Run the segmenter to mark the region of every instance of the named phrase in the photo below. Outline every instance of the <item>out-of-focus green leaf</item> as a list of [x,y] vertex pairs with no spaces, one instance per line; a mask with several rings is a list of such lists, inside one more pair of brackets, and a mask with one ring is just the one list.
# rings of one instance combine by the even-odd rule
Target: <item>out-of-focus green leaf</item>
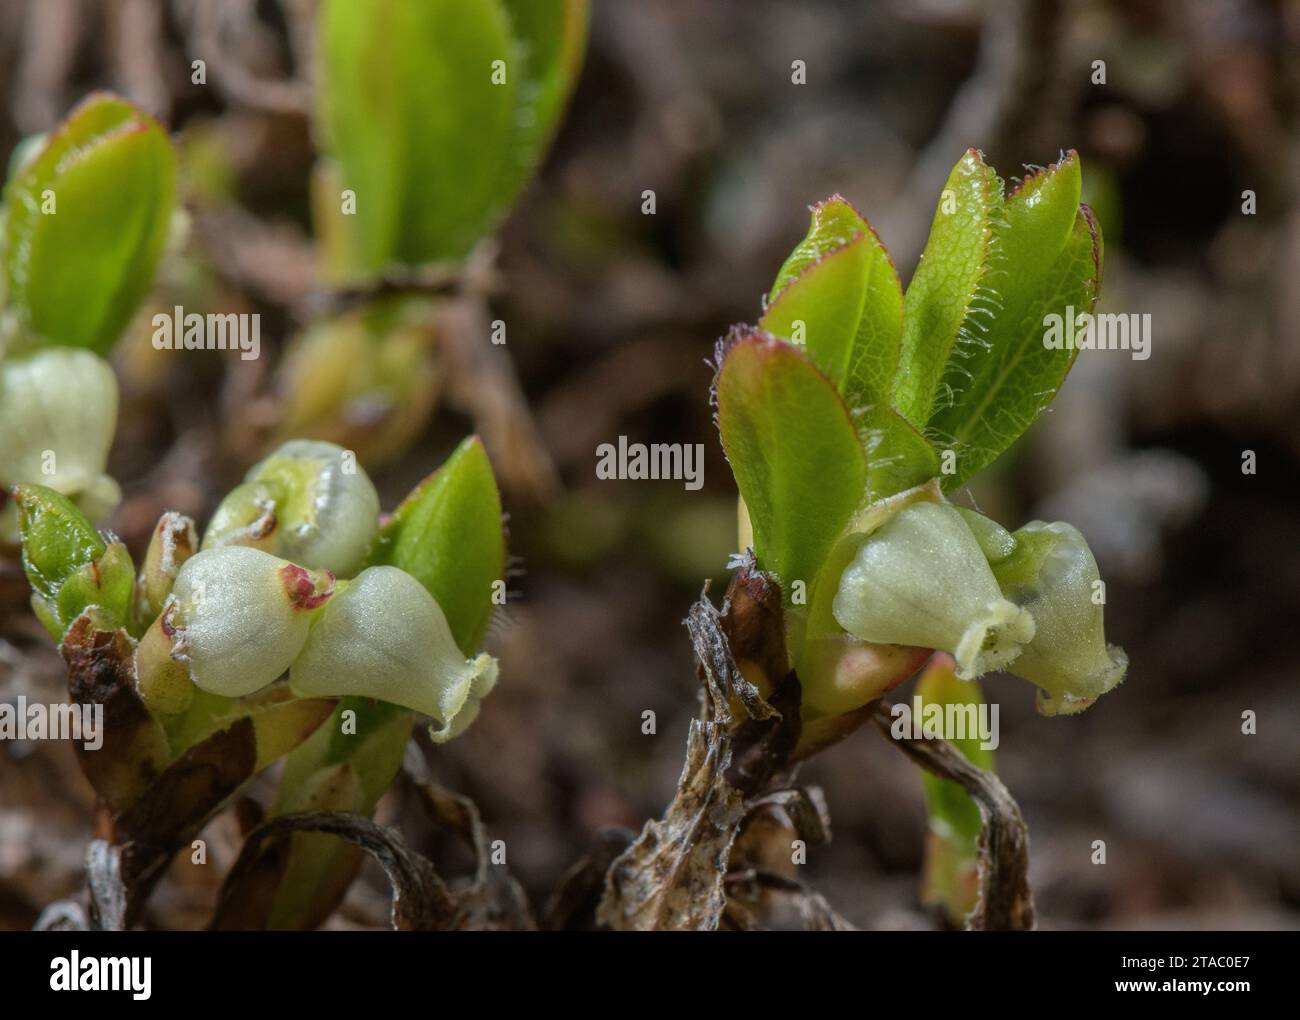
[[[417,263],[464,256],[504,201],[499,191],[514,131],[513,115],[518,78],[507,73],[516,56],[506,14],[496,0],[427,0],[418,4],[391,0],[327,0],[321,9],[321,113],[328,146],[340,164],[340,185],[356,193],[356,213],[346,218],[353,231],[352,253],[360,270],[377,271],[392,263]],[[492,82],[494,60],[508,63],[505,84]]]
[[86,347],[103,354],[116,342],[150,286],[170,225],[175,189],[175,156],[166,134],[156,122],[121,98],[97,93],[81,104],[47,140],[42,151],[19,169],[6,187],[4,276],[8,295],[29,343],[43,342]]
[[1006,203],[1006,227],[999,232],[1002,250],[1001,273],[994,284],[998,299],[996,314],[981,324],[980,346],[945,382],[956,397],[952,405],[938,409],[929,422],[930,430],[957,450],[956,474],[944,477],[945,488],[955,488],[991,462],[1033,423],[1054,397],[1073,364],[1078,351],[1070,347],[1051,348],[1044,344],[1047,315],[1059,315],[1064,321],[1092,311],[1100,288],[1103,242],[1088,207],[1079,206],[1080,176],[1078,156],[1072,152],[1057,164],[1026,180]]
[[944,185],[924,252],[905,295],[902,355],[895,387],[895,405],[914,426],[925,428],[934,410],[952,398],[940,388],[950,362],[968,356],[979,335],[969,324],[989,314],[991,273],[996,254],[995,234],[1003,215],[1000,179],[973,148],[962,157]]
[[278,391],[284,394],[276,436],[281,440],[299,437],[329,440],[355,452],[358,460],[373,468],[393,459],[406,450],[424,428],[438,398],[441,375],[434,353],[436,335],[432,302],[425,298],[385,297],[348,312],[319,319],[293,338],[277,368]]
[[523,82],[519,88],[516,121],[518,133],[516,144],[518,178],[513,186],[519,188],[533,170],[558,127],[561,112],[577,80],[585,50],[590,0],[501,0],[510,18],[512,32],[518,44],[523,64]]
[[499,0],[326,0],[320,20],[323,59],[320,110],[327,148],[339,164],[333,182],[356,193],[356,211],[325,228],[345,230],[345,272],[373,275],[390,265],[460,259],[505,213],[550,136],[574,74],[585,37],[586,4],[547,0],[509,5]]
[[[974,907],[978,891],[978,843],[982,822],[978,806],[959,784],[935,776],[923,769],[922,778],[929,815],[929,828],[922,882],[922,903],[941,907],[954,925],[960,925]],[[977,712],[984,702],[978,681],[962,681],[955,676],[951,657],[937,652],[924,671],[915,688],[924,712],[926,706],[973,706]],[[993,750],[982,747],[979,738],[969,733],[966,738],[949,740],[973,765],[986,770],[994,768]]]
[[866,457],[848,410],[829,380],[806,357],[786,343],[752,333],[734,341],[722,360],[715,385],[721,438],[753,526],[755,553],[762,568],[776,573],[788,593],[791,582],[801,579],[810,586],[836,537],[865,496]]

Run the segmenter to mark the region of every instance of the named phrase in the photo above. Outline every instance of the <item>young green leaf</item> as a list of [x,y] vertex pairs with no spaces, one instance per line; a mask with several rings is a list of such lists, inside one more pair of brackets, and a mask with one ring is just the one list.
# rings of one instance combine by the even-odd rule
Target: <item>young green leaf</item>
[[892,384],[898,365],[903,320],[903,296],[897,274],[885,248],[866,221],[839,195],[814,206],[810,231],[783,264],[759,327],[774,335],[805,346],[810,357],[833,382],[851,410],[867,445],[871,496],[878,499],[922,482],[938,473],[937,457],[927,440],[892,408]]
[[576,82],[585,49],[590,0],[501,0],[510,18],[512,32],[519,45],[523,67],[518,99],[516,152],[517,180],[512,187],[518,188],[533,170],[558,126],[560,114]]
[[[959,784],[922,771],[922,779],[929,816],[929,833],[927,839],[921,898],[923,903],[941,907],[954,925],[960,926],[973,908],[978,894],[978,843],[982,822],[978,806]],[[916,695],[921,699],[922,711],[931,704],[946,710],[948,705],[979,708],[984,702],[979,682],[957,680],[951,658],[939,652],[934,656],[918,681]],[[994,768],[994,752],[982,746],[980,739],[969,736],[950,741],[973,765],[986,770]]]
[[[289,755],[271,813],[275,816],[310,810],[334,810],[369,815],[397,774],[412,731],[414,716],[402,708],[363,698],[343,698],[332,716]],[[297,833],[269,848],[257,868],[266,881],[250,891],[224,887],[214,928],[268,928],[274,930],[307,930],[321,924],[341,901],[361,862],[358,850],[338,838],[326,834]],[[260,894],[262,888],[274,888],[272,897]],[[344,718],[355,721],[345,728]]]
[[[482,234],[505,199],[499,193],[505,155],[511,148],[518,81],[507,74],[515,55],[508,18],[497,1],[430,0],[404,4],[389,0],[327,0],[321,11],[320,34],[322,52],[321,115],[329,147],[339,161],[341,187],[355,193],[356,213],[345,218],[353,229],[353,251],[358,269],[377,272],[390,263],[417,263],[462,257]],[[492,81],[494,61],[506,61],[505,82]]]
[[872,246],[865,235],[859,234],[841,247],[830,250],[792,279],[769,305],[758,324],[760,329],[804,347],[808,355],[834,385],[843,393],[862,313],[867,281],[871,272]]
[[18,509],[24,570],[33,589],[40,596],[52,601],[65,581],[83,566],[101,557],[106,549],[106,543],[86,516],[65,496],[44,486],[33,484],[20,484],[13,487],[12,494]]
[[791,253],[782,266],[768,295],[768,304],[772,302],[808,269],[832,253],[851,243],[859,236],[873,233],[863,217],[843,196],[836,194],[812,207],[811,223],[807,234]]
[[121,98],[97,93],[81,104],[49,138],[40,153],[20,167],[6,187],[4,276],[9,296],[29,343],[44,342],[108,351],[117,340],[151,284],[170,224],[175,192],[175,159],[169,140],[159,124]]
[[1047,317],[1054,314],[1066,319],[1093,309],[1100,286],[1102,247],[1100,232],[1088,208],[1079,204],[1081,181],[1078,156],[1071,152],[1055,165],[1027,179],[1006,201],[1006,223],[999,231],[1003,271],[994,285],[998,302],[995,314],[978,325],[981,343],[959,367],[952,366],[944,381],[956,397],[950,405],[937,409],[928,426],[958,451],[956,474],[944,477],[945,488],[956,488],[996,458],[1042,413],[1062,384],[1077,355],[1077,349],[1048,347],[1044,342]]
[[990,312],[991,284],[997,255],[996,230],[1003,217],[1001,183],[994,170],[985,164],[979,152],[971,149],[962,157],[950,175],[941,194],[926,246],[905,296],[902,355],[894,392],[897,409],[917,428],[925,428],[934,410],[952,398],[940,388],[948,365],[954,358],[960,360],[979,339],[971,324]]
[[752,332],[734,341],[722,359],[715,384],[719,427],[724,447],[752,522],[755,553],[764,569],[777,573],[786,591],[795,579],[811,584],[836,537],[864,497],[867,470],[866,457],[848,409],[829,380],[806,357],[787,344]]
[[388,0],[327,0],[320,15],[323,62],[320,112],[328,149],[339,164],[332,180],[355,196],[355,215],[338,216],[321,200],[332,221],[324,230],[344,229],[347,270],[371,276],[393,263],[411,265],[462,258],[507,210],[550,136],[575,71],[585,36],[586,4],[556,1],[505,4],[502,0],[424,0],[415,4]]
[[86,609],[97,606],[96,627],[107,630],[126,625],[134,588],[134,568],[130,555],[121,543],[107,544],[86,517],[69,499],[54,490],[33,483],[13,487],[13,497],[17,506],[24,570],[33,589],[32,609],[56,641],[61,641],[68,627]]
[[492,612],[496,583],[503,579],[505,564],[505,544],[500,497],[490,463],[481,441],[475,436],[463,441],[442,467],[413,490],[393,514],[380,533],[367,558],[367,565],[393,565],[416,577],[434,597],[444,613],[457,644],[466,655],[471,655],[481,640]]

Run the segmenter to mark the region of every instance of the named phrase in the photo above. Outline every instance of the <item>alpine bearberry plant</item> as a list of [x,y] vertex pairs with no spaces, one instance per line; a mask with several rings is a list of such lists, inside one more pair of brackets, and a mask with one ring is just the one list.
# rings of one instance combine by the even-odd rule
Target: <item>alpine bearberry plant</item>
[[885,249],[864,219],[838,196],[815,207],[810,232],[782,267],[756,329],[738,331],[720,349],[716,393],[719,430],[742,497],[742,546],[752,546],[759,567],[778,580],[787,609],[786,639],[810,717],[850,712],[895,686],[899,671],[862,669],[862,654],[879,646],[947,651],[963,680],[1003,667],[1036,685],[1040,712],[1050,715],[1080,712],[1124,678],[1124,653],[1104,643],[1098,569],[1082,536],[1068,524],[1033,522],[1015,532],[948,499],[997,457],[1045,410],[1069,371],[1078,351],[1043,344],[1047,316],[1091,311],[1101,282],[1101,238],[1090,211],[1079,203],[1081,176],[1077,154],[1028,177],[1006,196],[997,175],[974,150],[963,157],[948,179],[922,259],[905,294]]
[[[165,130],[124,99],[94,94],[46,138],[31,139],[15,154],[3,202],[3,330],[0,334],[0,556],[19,543],[33,610],[66,659],[72,702],[103,713],[102,747],[79,750],[79,762],[103,806],[101,833],[87,863],[96,926],[130,926],[171,858],[271,764],[284,760],[268,817],[225,880],[213,924],[218,927],[310,928],[324,920],[342,899],[366,850],[391,838],[366,820],[399,771],[418,718],[432,719],[431,740],[449,741],[470,726],[497,680],[497,662],[478,651],[494,608],[503,602],[507,547],[497,480],[482,440],[471,437],[388,515],[362,463],[383,462],[405,451],[427,423],[442,375],[434,351],[454,328],[489,348],[483,247],[535,169],[554,132],[583,58],[587,0],[433,0],[425,4],[329,0],[318,7],[313,119],[321,154],[311,185],[318,274],[291,316],[306,323],[279,364],[271,426],[258,434],[269,450],[219,503],[204,528],[178,511],[162,513],[140,562],[105,525],[121,496],[106,467],[118,415],[118,386],[105,358],[130,331],[161,262],[181,264],[163,289],[207,305],[215,292],[202,242],[214,206],[233,199],[200,132],[182,140],[183,172]],[[419,863],[414,885],[397,880],[393,922],[405,927],[456,927],[472,912]],[[175,320],[155,349],[191,350],[189,329]],[[442,790],[429,797],[434,812],[459,801]],[[490,383],[467,371],[460,388],[474,390]]]
[[[257,466],[218,506],[201,538],[192,519],[169,511],[160,518],[138,573],[128,550],[110,534],[100,532],[68,498],[40,484],[15,485],[24,568],[33,589],[32,605],[67,661],[73,702],[104,707],[102,746],[78,758],[101,801],[114,844],[131,849],[122,866],[129,924],[163,866],[256,775],[288,754],[272,812],[279,815],[313,808],[367,815],[396,774],[416,716],[430,717],[434,742],[448,741],[469,726],[498,679],[496,661],[474,651],[482,639],[505,567],[505,542],[498,489],[480,441],[470,438],[382,522],[377,492],[350,452],[321,441],[290,441]],[[336,840],[301,833],[264,867],[275,881],[268,899],[243,886],[226,892],[219,915],[242,926],[302,927],[323,920],[345,890],[357,863]]]
[[[789,787],[795,764],[873,718],[889,730],[881,698],[925,667],[917,695],[924,706],[979,706],[978,676],[1003,669],[1034,684],[1041,714],[1077,714],[1120,683],[1128,666],[1124,652],[1104,640],[1104,592],[1084,536],[1068,523],[1033,521],[1014,531],[957,501],[967,482],[1004,452],[1045,409],[1064,381],[1077,352],[1043,343],[1046,317],[1091,311],[1101,282],[1102,242],[1095,220],[1080,200],[1082,170],[1076,153],[1028,175],[1009,191],[976,150],[957,162],[942,193],[927,245],[906,292],[880,238],[850,204],[838,195],[814,206],[809,233],[782,265],[756,325],[736,328],[718,347],[713,393],[722,443],[738,485],[741,558],[720,613],[703,598],[687,621],[711,698],[707,717],[694,732],[676,802],[615,864],[602,915],[610,925],[630,927],[751,926],[762,896],[745,869],[743,832],[757,811],[779,804],[805,839],[824,837],[825,821],[815,796]],[[923,894],[959,925],[1020,928],[1032,924],[1023,823],[977,740],[938,750],[921,740],[903,746],[934,774],[925,783],[931,821]],[[706,809],[713,827],[704,843],[682,849],[688,874],[708,856],[723,863],[709,896],[687,904],[653,862],[665,852],[665,831],[697,823]],[[815,912],[827,925],[839,922],[822,904]]]

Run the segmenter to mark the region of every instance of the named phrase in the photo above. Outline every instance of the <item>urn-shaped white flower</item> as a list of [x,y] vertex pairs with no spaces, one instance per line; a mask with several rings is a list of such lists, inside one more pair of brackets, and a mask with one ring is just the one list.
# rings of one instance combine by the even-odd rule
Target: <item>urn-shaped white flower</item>
[[203,541],[204,549],[233,544],[256,547],[309,568],[328,570],[341,577],[351,576],[359,567],[378,529],[379,499],[373,484],[350,451],[324,441],[290,440],[248,471],[244,482],[229,493],[214,514]]
[[[1014,557],[1007,561],[1006,573],[1020,573],[1004,585],[1005,594],[1033,614],[1037,632],[1008,670],[1039,687],[1037,706],[1043,715],[1073,714],[1083,710],[1124,679],[1129,661],[1123,649],[1106,643],[1104,628],[1104,587],[1100,584],[1099,569],[1083,535],[1069,523],[1034,521],[1014,533],[1019,545],[1027,550],[1025,557]],[[1032,562],[1032,573],[1017,569],[1027,561]]]
[[316,573],[251,547],[226,546],[197,553],[182,564],[173,587],[174,611],[171,615],[172,657],[187,664],[192,681],[203,690],[228,697],[246,696],[273,682],[287,670],[306,642],[311,619],[333,596],[335,580],[328,572]]
[[437,600],[414,577],[392,566],[375,566],[364,570],[334,597],[314,622],[302,653],[291,666],[290,685],[300,696],[319,697],[358,695],[393,703],[435,718],[442,727],[430,733],[435,741],[446,741],[462,732],[477,716],[481,700],[494,688],[497,677],[497,661],[484,653],[467,661],[457,646]]
[[976,538],[954,506],[919,501],[901,509],[865,538],[842,576],[832,605],[835,618],[847,632],[874,643],[918,646],[950,652],[956,661],[956,675],[967,680],[1012,662],[1035,633],[1032,614],[1004,598]]
[[87,350],[52,347],[0,361],[0,485],[5,488],[20,482],[40,483],[70,498],[95,523],[105,518],[121,498],[116,482],[104,472],[113,437],[118,407],[118,389],[110,366]]

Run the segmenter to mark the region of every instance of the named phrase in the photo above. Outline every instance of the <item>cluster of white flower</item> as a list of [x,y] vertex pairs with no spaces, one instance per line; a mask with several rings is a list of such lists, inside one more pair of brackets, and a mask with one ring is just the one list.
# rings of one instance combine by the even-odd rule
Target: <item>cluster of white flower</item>
[[288,673],[291,690],[303,697],[365,696],[400,705],[438,720],[434,740],[450,740],[471,723],[497,679],[497,662],[485,653],[468,660],[460,653],[439,603],[415,577],[393,566],[371,566],[357,572],[378,532],[379,498],[370,480],[342,448],[325,442],[292,441],[254,467],[217,510],[199,551],[179,565],[172,591],[151,631],[166,636],[170,661],[183,665],[194,687],[230,698],[253,694]]
[[954,655],[957,676],[968,680],[994,669],[1005,669],[1039,687],[1038,704],[1043,715],[1070,714],[1083,710],[1124,679],[1128,660],[1121,648],[1105,643],[1104,598],[1097,565],[1081,533],[1069,524],[1033,522],[1012,534],[982,515],[944,503],[923,500],[904,505],[869,533],[847,539],[860,543],[839,580],[833,604],[834,617],[848,633],[868,642],[933,648]]

